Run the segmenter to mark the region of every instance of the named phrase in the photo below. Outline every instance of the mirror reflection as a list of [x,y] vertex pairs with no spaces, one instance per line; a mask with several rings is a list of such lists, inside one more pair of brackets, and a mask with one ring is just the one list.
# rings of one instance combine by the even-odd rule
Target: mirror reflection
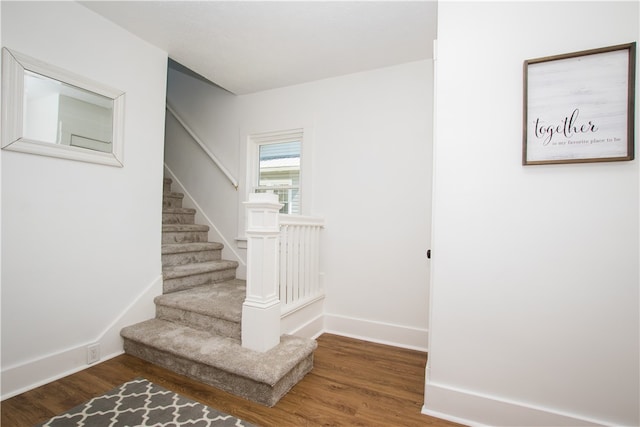
[[83,148],[108,153],[113,152],[113,115],[114,103],[113,99],[45,76],[25,69],[24,76],[24,106],[23,121],[24,137],[31,140]]
[[4,47],[2,51],[2,79],[1,104],[0,148],[4,150],[114,166],[123,168],[124,142],[124,120],[125,92],[102,83]]

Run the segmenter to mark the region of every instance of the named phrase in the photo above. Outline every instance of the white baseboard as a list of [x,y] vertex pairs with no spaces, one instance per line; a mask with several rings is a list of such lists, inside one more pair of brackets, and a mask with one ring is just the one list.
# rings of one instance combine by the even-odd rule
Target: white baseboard
[[585,418],[579,415],[563,413],[547,408],[537,407],[519,402],[510,401],[438,384],[427,382],[425,394],[425,404],[422,409],[423,414],[474,427],[489,426],[507,426],[566,427],[611,425],[615,423]]
[[332,314],[324,314],[324,321],[325,332],[378,343],[383,344],[426,352],[428,341],[428,330],[400,325],[350,317]]
[[323,311],[324,297],[294,312],[285,315],[281,320],[281,332],[284,334],[289,334],[306,338],[315,339],[324,332],[324,316]]
[[86,346],[92,343],[85,343],[87,344],[42,357],[39,359],[27,362],[17,366],[9,367],[3,370],[1,379],[2,387],[2,394],[1,399],[4,400],[84,369],[87,367],[87,353]]
[[32,389],[85,369],[89,366],[87,362],[87,346],[99,343],[101,356],[99,361],[104,361],[119,355],[123,353],[123,342],[119,332],[123,327],[155,317],[155,306],[153,299],[162,293],[162,276],[160,275],[138,295],[136,299],[118,315],[114,321],[94,340],[51,354],[29,361],[3,369],[1,375],[1,384],[2,388],[0,400],[4,400]]
[[303,325],[290,332],[282,332],[297,336],[311,339],[315,339],[321,335],[324,331],[323,324],[324,324],[322,314],[312,319]]
[[490,427],[483,424],[478,423],[470,420],[461,418],[447,414],[442,413],[435,411],[430,410],[423,406],[421,413],[428,416],[433,417],[440,419],[445,420],[459,424],[470,427]]
[[237,261],[239,265],[236,271],[236,277],[240,279],[246,279],[246,260],[235,250],[233,245],[225,238],[210,218],[206,215],[201,207],[191,195],[169,167],[165,163],[164,167],[166,176],[172,179],[173,183],[176,184],[178,192],[184,193],[183,206],[188,207],[192,207],[197,210],[196,215],[203,220],[210,229],[210,233],[214,233],[214,236],[211,236],[209,240],[219,242],[224,245],[223,252],[223,258]]

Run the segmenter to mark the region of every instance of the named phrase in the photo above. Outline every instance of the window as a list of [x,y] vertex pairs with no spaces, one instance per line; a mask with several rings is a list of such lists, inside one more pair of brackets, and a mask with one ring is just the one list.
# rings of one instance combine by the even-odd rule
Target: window
[[296,130],[254,135],[251,138],[255,148],[254,173],[253,192],[271,192],[278,195],[279,201],[283,206],[280,212],[284,214],[291,214],[300,215],[302,211],[301,204],[301,158],[303,133],[301,129]]
[[259,145],[259,162],[258,181],[255,192],[272,192],[278,195],[280,203],[284,205],[280,212],[287,214],[300,214],[300,152],[301,144],[299,140],[295,142],[288,142],[264,144]]

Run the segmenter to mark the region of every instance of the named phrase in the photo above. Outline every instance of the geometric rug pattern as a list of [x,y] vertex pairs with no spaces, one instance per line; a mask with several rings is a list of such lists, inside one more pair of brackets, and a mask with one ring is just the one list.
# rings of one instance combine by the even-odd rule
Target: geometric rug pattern
[[142,378],[136,378],[103,395],[95,398],[45,422],[38,426],[55,427],[116,427],[149,426],[185,427],[254,426],[249,423],[177,394]]

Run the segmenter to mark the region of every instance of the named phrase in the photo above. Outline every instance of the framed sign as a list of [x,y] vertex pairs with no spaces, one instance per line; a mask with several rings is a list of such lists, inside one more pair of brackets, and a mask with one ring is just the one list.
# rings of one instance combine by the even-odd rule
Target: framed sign
[[635,43],[626,44],[524,61],[523,156],[523,165],[615,161],[633,160],[634,154]]

